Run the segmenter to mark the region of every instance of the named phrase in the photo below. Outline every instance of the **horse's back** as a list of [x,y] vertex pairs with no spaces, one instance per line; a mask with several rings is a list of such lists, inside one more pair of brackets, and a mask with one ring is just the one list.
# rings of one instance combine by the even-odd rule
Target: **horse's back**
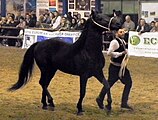
[[51,38],[53,39],[44,40],[46,41],[39,42],[35,50],[39,52],[41,51],[45,51],[49,52],[49,51],[53,52],[54,50],[56,52],[62,49],[62,48],[70,46],[70,44],[60,40],[61,39],[55,38]]
[[84,58],[84,55],[82,58],[79,51],[77,53],[76,50],[72,50],[74,49],[73,44],[70,44],[53,38],[45,41],[39,42],[36,46],[34,50],[34,54],[35,60],[37,64],[40,69],[48,69],[46,68],[56,69],[60,70],[66,73],[77,75],[78,75],[83,71],[78,72],[79,69],[81,69],[81,66],[86,65]]
[[38,63],[41,64],[49,64],[47,63],[53,61],[54,58],[60,54],[64,54],[62,53],[72,44],[69,44],[60,40],[61,39],[53,38],[51,39],[49,39],[38,43],[35,48],[34,51],[34,56],[37,63],[38,65]]

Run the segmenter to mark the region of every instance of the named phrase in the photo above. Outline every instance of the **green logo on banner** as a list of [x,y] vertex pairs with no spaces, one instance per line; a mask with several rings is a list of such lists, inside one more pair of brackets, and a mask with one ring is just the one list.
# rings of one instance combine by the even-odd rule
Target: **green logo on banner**
[[130,43],[133,45],[138,45],[140,42],[140,38],[136,35],[134,35],[130,37]]

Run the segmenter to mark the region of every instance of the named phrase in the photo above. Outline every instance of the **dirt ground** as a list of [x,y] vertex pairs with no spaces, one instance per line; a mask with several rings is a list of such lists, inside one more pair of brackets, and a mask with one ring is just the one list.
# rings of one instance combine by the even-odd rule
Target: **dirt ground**
[[[115,84],[111,90],[112,94],[113,102],[113,109],[111,114],[107,115],[105,110],[100,110],[96,104],[95,100],[101,89],[102,85],[94,78],[90,78],[87,85],[87,89],[86,96],[84,99],[83,105],[85,112],[83,116],[76,116],[76,104],[79,98],[79,77],[63,73],[59,71],[56,74],[49,87],[49,89],[52,94],[56,106],[55,111],[49,111],[41,109],[41,88],[38,82],[39,82],[40,74],[39,69],[35,66],[32,79],[25,87],[15,92],[8,92],[7,89],[8,88],[17,81],[19,68],[25,52],[26,51],[20,48],[1,47],[0,45],[0,120],[106,120],[154,120],[158,120],[158,80],[158,59],[154,58],[135,57],[131,57],[128,64],[128,68],[130,69],[133,80],[133,84],[129,100],[129,104],[134,108],[134,111],[124,111],[120,109],[120,105],[121,97],[123,89],[123,85],[119,81]],[[105,75],[107,79],[108,66],[109,62],[109,57],[105,56],[106,60],[106,65],[104,69]]]

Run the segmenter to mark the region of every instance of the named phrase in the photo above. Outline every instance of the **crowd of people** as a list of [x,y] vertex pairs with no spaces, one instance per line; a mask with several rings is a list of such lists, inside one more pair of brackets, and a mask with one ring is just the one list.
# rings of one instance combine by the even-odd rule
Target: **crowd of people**
[[[45,12],[39,16],[39,18],[37,21],[37,17],[34,11],[32,11],[24,16],[20,13],[22,12],[17,12],[17,14],[16,15],[12,13],[8,13],[6,17],[0,17],[0,26],[3,26],[0,29],[0,35],[11,36],[18,36],[20,31],[20,29],[29,28],[48,28],[52,30],[62,31],[77,30],[83,30],[84,27],[86,22],[86,19],[83,18],[82,19],[80,14],[72,16],[71,12],[69,12],[65,15],[60,15],[58,11],[50,12],[49,10],[45,10]],[[0,41],[2,41],[4,45],[4,41],[6,46],[15,46],[16,44],[17,43],[13,40],[1,39]],[[10,28],[8,27],[13,27],[18,28],[16,29],[8,29]],[[9,28],[4,28],[3,28],[4,26],[7,27]]]
[[37,25],[36,26],[36,27],[43,28],[51,28],[53,30],[60,30],[58,31],[63,30],[83,30],[84,26],[86,22],[86,19],[82,18],[81,18],[80,14],[72,16],[71,12],[68,12],[66,15],[62,16],[60,15],[58,11],[52,12],[51,12],[47,10],[45,10],[47,11],[43,14],[39,16],[39,20]]
[[130,31],[136,31],[140,34],[146,32],[158,32],[158,21],[152,21],[149,23],[147,23],[145,19],[141,18],[139,19],[137,27],[135,24],[131,19],[131,18],[128,14],[125,18],[125,22],[123,23],[122,28],[125,28],[125,30]]
[[[22,12],[17,12],[17,14],[16,15],[12,13],[8,13],[6,17],[0,17],[0,26],[13,27],[20,28],[18,29],[6,29],[0,28],[0,35],[11,36],[18,36],[19,34],[20,29],[29,28],[48,28],[52,30],[62,31],[77,30],[83,30],[84,27],[86,22],[86,19],[83,18],[82,19],[80,14],[76,15],[72,15],[71,12],[69,12],[65,15],[60,15],[58,11],[50,12],[50,11],[46,9],[43,14],[40,15],[38,21],[37,18],[36,14],[34,11],[30,11],[32,12],[26,14],[25,16],[20,13]],[[142,18],[138,21],[138,25],[137,25],[134,23],[129,15],[125,16],[125,18],[119,20],[122,24],[122,28],[123,28],[127,31],[136,31],[140,34],[146,32],[158,32],[158,21],[151,21],[151,23],[146,23],[145,19],[142,19]],[[4,43],[5,41],[5,45],[8,46],[15,46],[16,44],[17,43],[13,40],[1,39],[0,41]],[[114,11],[116,16],[117,16],[121,17]]]

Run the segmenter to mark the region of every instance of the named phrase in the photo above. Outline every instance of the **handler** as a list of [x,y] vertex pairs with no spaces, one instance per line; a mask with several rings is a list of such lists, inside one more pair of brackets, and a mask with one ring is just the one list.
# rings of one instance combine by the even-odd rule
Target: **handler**
[[[118,81],[118,79],[125,85],[124,88],[122,96],[121,107],[121,108],[125,108],[131,110],[133,110],[133,108],[128,105],[128,101],[129,95],[132,85],[132,81],[130,73],[126,66],[126,65],[128,61],[128,53],[126,47],[125,48],[126,44],[124,40],[123,40],[125,33],[124,29],[118,29],[115,34],[115,39],[113,39],[110,43],[110,45],[107,53],[110,57],[111,55],[111,60],[110,60],[108,81],[110,86],[110,89],[114,84],[114,83]],[[111,110],[111,106],[112,100],[111,96],[110,91],[104,91],[106,90],[103,86],[103,88],[100,93],[98,98],[96,100],[100,108],[103,109],[104,107],[103,101],[106,94],[108,92],[108,97],[107,102],[108,100],[108,105],[106,105],[106,108],[109,110]]]

